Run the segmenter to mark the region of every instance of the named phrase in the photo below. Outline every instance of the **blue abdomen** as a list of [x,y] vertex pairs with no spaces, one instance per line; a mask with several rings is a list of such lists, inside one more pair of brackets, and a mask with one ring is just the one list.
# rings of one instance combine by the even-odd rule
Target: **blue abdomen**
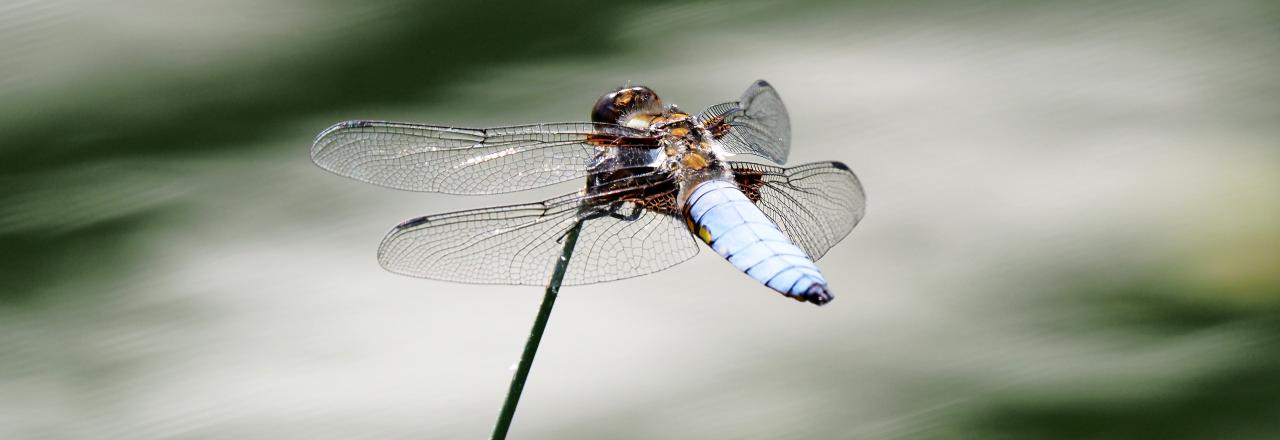
[[773,222],[731,181],[713,180],[699,184],[688,197],[685,207],[686,218],[693,233],[736,267],[767,286],[787,296],[821,305],[831,300],[825,279],[811,259],[785,236]]

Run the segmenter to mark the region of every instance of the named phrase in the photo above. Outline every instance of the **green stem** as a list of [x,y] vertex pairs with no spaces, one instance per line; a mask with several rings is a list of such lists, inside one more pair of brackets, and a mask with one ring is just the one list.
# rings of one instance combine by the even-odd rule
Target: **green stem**
[[579,221],[566,234],[564,247],[545,292],[542,304],[537,315],[502,408],[491,438],[495,440],[505,439],[507,434],[531,367],[557,296],[583,223]]

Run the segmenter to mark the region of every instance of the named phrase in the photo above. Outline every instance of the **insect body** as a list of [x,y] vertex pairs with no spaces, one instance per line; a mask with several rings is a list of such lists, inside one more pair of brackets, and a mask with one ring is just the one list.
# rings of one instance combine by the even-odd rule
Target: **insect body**
[[330,171],[356,179],[401,189],[462,194],[484,194],[524,190],[586,176],[586,187],[578,192],[536,203],[488,208],[422,217],[402,223],[389,233],[379,248],[379,261],[392,272],[434,279],[493,284],[539,284],[544,282],[560,250],[559,241],[573,226],[582,225],[575,256],[566,274],[565,284],[582,284],[627,278],[655,272],[687,260],[698,252],[699,240],[753,278],[788,297],[821,305],[832,300],[825,278],[813,262],[851,231],[864,215],[865,197],[859,181],[844,163],[822,162],[787,168],[730,160],[736,154],[756,155],[777,163],[785,163],[790,141],[789,117],[776,91],[765,81],[756,81],[738,101],[715,105],[694,116],[664,102],[648,87],[624,87],[602,96],[593,108],[591,122],[542,124],[484,129],[472,129],[377,121],[349,121],[322,131],[312,148],[313,161]]

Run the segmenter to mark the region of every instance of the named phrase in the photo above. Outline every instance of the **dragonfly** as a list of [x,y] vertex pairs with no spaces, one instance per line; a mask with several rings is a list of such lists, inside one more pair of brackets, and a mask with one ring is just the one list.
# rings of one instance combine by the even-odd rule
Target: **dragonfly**
[[377,255],[379,263],[392,273],[437,280],[482,284],[539,285],[545,282],[560,256],[568,231],[578,228],[577,244],[562,283],[578,285],[618,280],[659,272],[690,259],[705,245],[752,278],[787,297],[820,305],[833,300],[826,279],[814,263],[851,232],[865,214],[865,193],[857,176],[841,161],[816,162],[787,168],[733,158],[747,155],[782,166],[790,153],[791,119],[777,91],[765,80],[754,81],[738,100],[714,105],[695,115],[663,102],[648,86],[623,86],[601,96],[592,109],[590,122],[546,123],[479,129],[372,120],[339,122],[320,133],[310,148],[315,164],[338,175],[395,189],[465,195],[479,195],[522,191],[585,178],[584,189],[540,202],[459,211],[413,218],[394,227],[382,240]]

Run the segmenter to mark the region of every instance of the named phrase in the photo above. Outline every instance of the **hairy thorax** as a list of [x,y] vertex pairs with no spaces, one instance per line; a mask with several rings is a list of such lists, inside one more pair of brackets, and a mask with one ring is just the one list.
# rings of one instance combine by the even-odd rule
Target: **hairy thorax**
[[597,158],[594,165],[601,173],[594,178],[595,183],[616,187],[623,183],[633,184],[635,179],[671,181],[671,200],[682,206],[692,188],[703,182],[714,179],[731,179],[732,175],[722,161],[722,154],[714,147],[712,134],[695,118],[672,105],[665,105],[652,90],[642,86],[622,88],[602,96],[593,108],[592,117],[593,122],[614,124],[657,133],[660,139],[657,145],[644,148],[617,148]]

